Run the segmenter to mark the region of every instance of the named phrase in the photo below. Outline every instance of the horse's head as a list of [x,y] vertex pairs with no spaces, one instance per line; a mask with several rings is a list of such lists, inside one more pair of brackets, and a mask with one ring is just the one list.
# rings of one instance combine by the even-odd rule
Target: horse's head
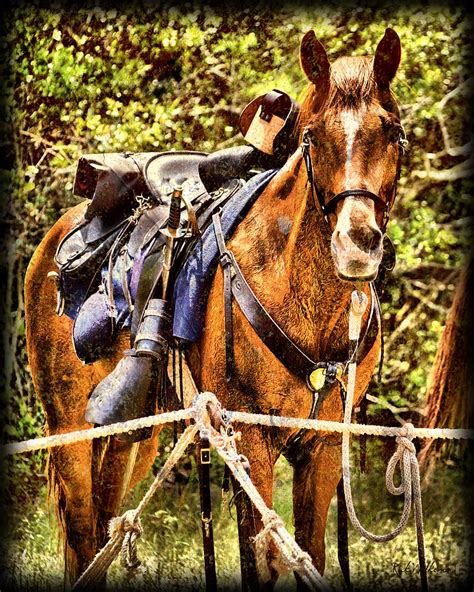
[[389,212],[395,197],[401,150],[404,138],[397,105],[389,87],[398,67],[401,53],[399,36],[391,29],[387,29],[377,48],[374,58],[363,57],[339,58],[331,66],[325,50],[312,31],[306,34],[301,42],[300,56],[302,69],[311,82],[302,101],[300,128],[303,151],[317,206],[325,217],[332,231],[331,243],[332,253],[338,275],[345,280],[371,280],[376,277],[383,252],[382,241]]

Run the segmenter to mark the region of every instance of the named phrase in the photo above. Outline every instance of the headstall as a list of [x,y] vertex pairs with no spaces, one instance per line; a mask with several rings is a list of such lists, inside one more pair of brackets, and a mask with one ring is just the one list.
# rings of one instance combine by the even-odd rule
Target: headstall
[[[389,218],[389,212],[395,200],[396,187],[400,170],[400,157],[397,166],[397,177],[391,197],[387,202],[378,195],[364,188],[356,188],[345,190],[335,195],[325,204],[316,185],[312,160],[311,155],[311,144],[314,144],[314,138],[313,133],[309,128],[305,128],[303,132],[301,147],[305,164],[313,202],[319,208],[323,215],[326,222],[328,223],[328,215],[334,212],[337,203],[349,197],[358,197],[367,198],[374,202],[376,209],[382,212],[382,224],[380,229],[384,234]],[[399,144],[401,152],[405,151],[406,141],[404,134],[400,136]]]

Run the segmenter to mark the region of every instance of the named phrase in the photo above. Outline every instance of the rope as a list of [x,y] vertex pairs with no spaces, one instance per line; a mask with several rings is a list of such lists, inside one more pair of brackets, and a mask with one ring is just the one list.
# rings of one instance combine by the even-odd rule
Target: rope
[[[369,540],[375,542],[386,542],[392,540],[402,532],[407,525],[411,511],[412,499],[415,498],[414,509],[416,527],[421,581],[423,591],[427,591],[427,573],[424,542],[424,534],[422,516],[422,504],[419,468],[416,453],[416,449],[412,441],[415,428],[411,423],[406,423],[400,430],[400,434],[396,437],[397,449],[387,465],[386,476],[386,486],[389,492],[394,495],[404,495],[404,505],[401,517],[397,526],[387,534],[381,535],[372,533],[363,527],[358,518],[353,503],[351,483],[350,454],[350,431],[344,431],[342,438],[342,469],[344,492],[348,514],[352,524],[358,533]],[[367,304],[366,299],[359,297],[359,292],[353,291],[349,319],[350,339],[354,341],[358,340],[360,332],[360,323]],[[348,370],[348,379],[344,417],[344,424],[351,424],[354,394],[356,383],[356,372],[357,366],[355,362],[350,362]],[[401,485],[395,486],[394,475],[399,464],[401,473]]]
[[2,446],[0,450],[4,456],[32,451],[81,442],[132,431],[139,429],[191,418],[194,411],[190,408],[180,410],[156,415],[98,427],[75,431],[63,434],[57,434],[45,437],[32,439],[21,442],[7,444]]
[[[260,513],[264,527],[254,538],[259,575],[263,583],[271,579],[267,558],[269,544],[272,539],[280,555],[272,566],[279,572],[290,569],[297,573],[309,589],[330,590],[329,585],[314,566],[310,556],[301,549],[285,528],[283,522],[274,511],[268,508],[246,471],[249,464],[247,458],[237,452],[236,441],[240,439],[240,432],[233,432],[231,421],[277,427],[333,431],[343,433],[343,478],[348,514],[354,527],[362,536],[377,542],[390,541],[406,527],[413,500],[416,526],[420,567],[423,590],[427,590],[427,581],[419,468],[412,438],[474,438],[474,430],[435,429],[415,428],[409,422],[401,427],[372,426],[351,424],[351,418],[356,376],[356,365],[353,361],[348,368],[348,381],[344,423],[262,415],[224,410],[213,393],[199,393],[190,406],[186,409],[91,429],[56,435],[2,446],[1,451],[5,455],[64,445],[186,419],[193,419],[194,423],[186,428],[164,465],[136,509],[127,511],[120,517],[112,519],[109,524],[109,540],[75,584],[73,590],[86,590],[103,577],[113,561],[120,554],[124,565],[132,572],[140,566],[136,544],[142,532],[140,515],[156,491],[168,477],[173,467],[199,432],[208,434],[209,440]],[[349,439],[351,433],[396,437],[398,447],[388,464],[386,474],[387,489],[394,495],[405,495],[405,503],[400,522],[392,532],[384,535],[376,535],[364,529],[357,517],[353,505],[350,478]],[[401,485],[395,486],[394,475],[399,464],[402,475]],[[211,425],[210,408],[214,423],[218,417],[221,424],[220,433]]]
[[[278,527],[284,526],[280,517],[274,512],[271,514],[267,515],[264,527],[253,539],[255,546],[255,552],[257,568],[262,583],[265,583],[271,580],[271,574],[267,559],[267,554],[271,538],[271,530],[276,531]],[[282,572],[278,570],[280,574]]]
[[[92,428],[7,444],[0,447],[0,453],[5,456],[59,446],[77,443],[103,437],[110,436],[139,429],[188,419],[193,417],[193,411],[189,408],[100,427]],[[333,421],[304,419],[295,417],[286,417],[225,410],[229,420],[247,424],[258,424],[269,427],[304,429],[319,431],[330,431],[338,433],[351,433],[355,435],[370,435],[382,437],[396,437],[404,434],[403,427],[359,424],[348,424]],[[422,428],[414,427],[412,431],[412,438],[455,439],[474,439],[474,430],[468,429],[436,428]]]
[[[403,435],[403,426],[383,426],[363,424],[352,424],[348,425],[342,422],[338,422],[325,420],[315,420],[292,417],[285,417],[226,410],[226,413],[231,421],[247,424],[259,424],[268,427],[274,427],[298,429],[306,429],[318,431],[329,431],[339,433],[345,433],[359,435],[363,434],[384,437],[395,437]],[[474,429],[428,428],[423,428],[413,427],[413,438],[470,439],[474,439]]]
[[[280,559],[286,567],[298,573],[305,584],[310,590],[321,590],[325,592],[329,592],[330,588],[329,584],[319,573],[313,564],[310,555],[303,551],[286,529],[283,523],[276,513],[268,507],[260,494],[251,480],[245,468],[248,463],[247,458],[238,453],[235,444],[238,435],[233,432],[225,411],[223,414],[226,418],[225,425],[219,434],[211,425],[209,432],[209,439],[217,452],[221,456],[260,514],[264,527],[263,531],[257,535],[254,540],[260,546],[256,550],[260,578],[265,581],[271,578],[266,560],[269,541],[265,540],[267,537],[272,539],[280,555]],[[213,394],[209,394],[213,405],[221,410],[220,404]]]
[[140,515],[156,491],[168,477],[173,467],[193,440],[198,429],[195,424],[186,428],[165,463],[136,509],[129,510],[119,517],[113,518],[109,523],[109,540],[104,547],[100,550],[91,563],[76,582],[72,589],[73,591],[86,590],[96,585],[98,580],[103,578],[114,559],[121,553],[122,564],[132,572],[138,568],[141,563],[137,555],[136,542],[143,532],[140,520]]

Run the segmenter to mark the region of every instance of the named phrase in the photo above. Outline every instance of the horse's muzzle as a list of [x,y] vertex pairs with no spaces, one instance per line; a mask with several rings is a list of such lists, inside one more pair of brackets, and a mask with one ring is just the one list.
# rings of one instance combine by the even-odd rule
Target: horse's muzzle
[[331,245],[332,253],[338,276],[342,279],[352,281],[371,281],[376,278],[383,253],[382,240],[382,234],[378,228],[366,227],[363,229],[351,230],[347,232],[343,231],[335,231],[331,241]]

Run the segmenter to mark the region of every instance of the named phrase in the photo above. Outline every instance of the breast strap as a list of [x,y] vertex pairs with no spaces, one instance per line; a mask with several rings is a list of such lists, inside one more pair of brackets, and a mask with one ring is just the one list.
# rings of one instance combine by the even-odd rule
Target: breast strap
[[[256,296],[246,280],[232,252],[226,247],[218,212],[213,217],[214,230],[220,254],[220,262],[224,274],[226,362],[226,376],[228,381],[232,378],[233,366],[233,340],[231,300],[233,295],[244,315],[258,336],[278,360],[291,372],[306,382],[309,389],[313,390],[308,381],[308,377],[316,368],[326,368],[326,380],[323,388],[329,386],[327,382],[333,383],[336,378],[334,368],[342,363],[333,361],[321,362],[316,362],[303,352],[299,346],[280,328]],[[361,361],[367,354],[373,345],[381,325],[380,306],[374,287],[370,283],[371,295],[371,308],[369,318],[364,335],[353,354],[357,362]]]

